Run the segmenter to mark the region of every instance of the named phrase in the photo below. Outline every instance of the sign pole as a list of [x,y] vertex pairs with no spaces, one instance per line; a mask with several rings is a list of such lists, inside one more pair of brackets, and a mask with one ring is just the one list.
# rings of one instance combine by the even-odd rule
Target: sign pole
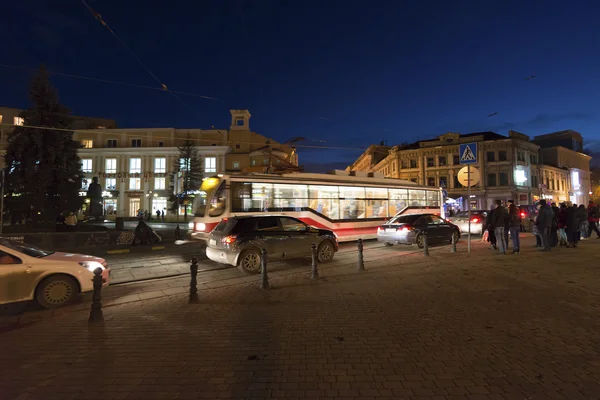
[[467,166],[467,172],[468,194],[468,198],[467,202],[468,212],[468,242],[467,240],[468,248],[468,252],[470,255],[471,251],[471,209],[470,205],[471,187],[471,167],[469,163]]

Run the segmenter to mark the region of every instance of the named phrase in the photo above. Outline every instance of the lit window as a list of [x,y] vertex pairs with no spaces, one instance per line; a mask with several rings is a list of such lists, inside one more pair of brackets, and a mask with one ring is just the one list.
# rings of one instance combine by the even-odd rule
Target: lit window
[[154,185],[154,189],[157,190],[164,190],[166,187],[166,178],[155,178]]
[[21,117],[16,116],[15,118],[14,116],[14,125],[23,126],[24,124],[24,119]]
[[89,183],[87,179],[82,179],[81,186],[81,190],[88,190],[89,188]]
[[116,148],[117,146],[117,140],[115,139],[108,139],[107,142],[107,148]]
[[183,171],[188,171],[190,166],[190,159],[188,158],[181,158],[180,161],[180,170]]
[[130,161],[130,173],[141,173],[141,158],[131,158]]
[[0,115],[0,123],[2,123],[2,115]]
[[154,172],[157,173],[166,173],[166,158],[155,158],[154,165]]
[[215,173],[217,172],[216,165],[216,158],[214,157],[208,157],[206,158],[205,159],[205,172],[208,173]]
[[115,159],[106,159],[105,164],[105,173],[116,173],[117,164],[117,160]]
[[102,125],[99,125],[98,124],[97,129],[106,129],[106,127]]
[[131,147],[142,147],[142,139],[132,139],[132,143]]
[[235,170],[239,170],[240,168],[240,163],[236,161],[234,161],[233,164],[233,169]]
[[82,143],[83,148],[93,148],[93,140],[83,140]]
[[116,190],[116,179],[114,178],[107,178],[106,180],[105,189],[108,190]]
[[82,171],[85,173],[91,173],[92,171],[92,160],[90,159],[82,159]]
[[141,188],[141,178],[130,178],[129,187],[130,190],[140,190]]
[[256,165],[256,160],[254,159],[251,160],[251,165],[254,166]]

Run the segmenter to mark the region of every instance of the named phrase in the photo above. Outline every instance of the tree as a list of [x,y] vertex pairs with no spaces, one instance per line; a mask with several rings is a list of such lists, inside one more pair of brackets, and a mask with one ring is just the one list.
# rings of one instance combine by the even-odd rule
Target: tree
[[[202,183],[203,175],[204,171],[201,158],[198,151],[189,133],[182,146],[178,147],[179,154],[172,167],[172,171],[170,175],[170,193],[169,200],[170,204],[169,209],[172,212],[176,212],[180,204],[186,204],[184,215],[184,220],[187,220],[187,204],[195,199],[195,193],[199,190]],[[175,188],[175,183],[178,178],[179,184]]]
[[71,121],[68,108],[60,103],[55,89],[51,84],[43,65],[32,80],[29,96],[33,106],[19,115],[23,118],[23,126],[16,126],[8,138],[8,144],[5,156],[5,188],[7,209],[16,220],[24,218],[36,222],[55,221],[56,217],[61,211],[76,212],[81,208],[82,199],[79,195],[82,179],[81,161],[77,153],[81,145],[72,139],[73,133],[70,129]]

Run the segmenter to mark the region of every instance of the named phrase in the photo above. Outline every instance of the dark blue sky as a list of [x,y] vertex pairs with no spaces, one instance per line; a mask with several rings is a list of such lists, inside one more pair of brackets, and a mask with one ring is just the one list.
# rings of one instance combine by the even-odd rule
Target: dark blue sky
[[[491,130],[506,134],[510,128],[532,135],[565,129],[578,130],[592,147],[600,148],[599,81],[600,61],[600,3],[553,1],[357,1],[309,0],[298,2],[275,0],[146,1],[90,0],[90,4],[151,70],[172,90],[211,96],[214,100],[181,94],[184,105],[165,92],[57,76],[52,77],[63,102],[77,114],[114,118],[123,127],[228,127],[230,108],[250,108],[252,129],[281,141],[300,135],[312,139],[303,144],[358,148],[354,150],[312,150],[300,148],[301,163],[350,163],[369,144],[385,140],[390,144],[434,137],[447,131],[469,132]],[[156,87],[157,83],[78,0],[24,0],[6,5],[0,17],[4,35],[0,63],[34,68],[43,63],[52,71]],[[27,88],[31,75],[30,71],[0,67],[0,105],[27,107]]]

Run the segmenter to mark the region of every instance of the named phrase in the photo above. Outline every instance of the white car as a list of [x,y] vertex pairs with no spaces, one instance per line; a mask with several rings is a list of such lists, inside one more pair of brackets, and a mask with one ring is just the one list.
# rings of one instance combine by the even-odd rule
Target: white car
[[93,290],[93,271],[97,268],[101,268],[105,286],[109,285],[110,269],[105,260],[94,256],[77,254],[46,251],[33,246],[4,239],[0,239],[0,304],[33,300],[37,301],[44,308],[54,308],[70,303],[81,293]]

